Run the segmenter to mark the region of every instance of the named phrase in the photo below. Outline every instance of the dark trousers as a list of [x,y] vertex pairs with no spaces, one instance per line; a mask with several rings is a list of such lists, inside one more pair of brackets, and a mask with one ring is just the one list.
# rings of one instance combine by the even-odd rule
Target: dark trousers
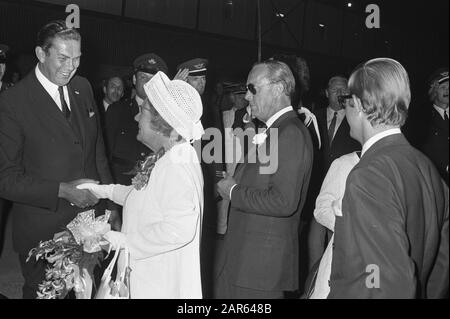
[[216,280],[214,287],[214,298],[217,299],[284,299],[284,291],[268,291],[258,290],[242,287],[232,284],[226,269],[224,269]]
[[42,283],[45,278],[45,270],[47,265],[46,262],[40,259],[37,261],[33,258],[26,262],[28,255],[19,254],[19,258],[22,274],[25,280],[23,288],[23,299],[35,299],[37,296],[38,285]]

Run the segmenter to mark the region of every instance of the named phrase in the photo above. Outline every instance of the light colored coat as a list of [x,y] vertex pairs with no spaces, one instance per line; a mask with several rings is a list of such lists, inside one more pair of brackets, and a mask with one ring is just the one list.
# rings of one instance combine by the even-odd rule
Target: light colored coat
[[130,290],[131,298],[150,298],[173,299],[202,298],[200,267],[200,240],[203,205],[203,178],[200,166],[194,148],[186,142],[175,146],[159,159],[152,172],[147,186],[138,191],[131,186],[126,187],[121,185],[115,186],[113,199],[116,203],[124,205],[122,232],[125,233],[130,254]]

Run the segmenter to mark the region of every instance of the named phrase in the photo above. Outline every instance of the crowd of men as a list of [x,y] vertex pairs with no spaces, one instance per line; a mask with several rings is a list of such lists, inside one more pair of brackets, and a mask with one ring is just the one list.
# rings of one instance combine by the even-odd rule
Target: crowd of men
[[[205,129],[214,128],[221,132],[220,141],[206,133],[199,148],[203,151],[211,141],[220,146],[220,159],[211,162],[201,158],[204,181],[204,213],[201,255],[203,295],[207,298],[284,298],[288,292],[306,293],[305,277],[315,271],[332,233],[313,219],[313,210],[322,183],[333,161],[346,154],[359,151],[361,159],[348,178],[342,209],[344,216],[336,218],[333,264],[330,280],[330,298],[448,298],[449,263],[448,246],[448,143],[448,69],[438,69],[429,79],[430,105],[423,105],[429,115],[423,139],[419,142],[406,140],[400,129],[405,123],[411,98],[407,76],[398,62],[388,59],[373,60],[356,70],[349,79],[341,75],[330,77],[325,92],[328,104],[310,111],[303,97],[309,86],[309,71],[303,58],[279,55],[250,67],[247,81],[221,83],[214,97],[208,97],[205,91],[208,60],[199,57],[179,64],[175,78],[191,84],[202,97],[203,107],[202,125]],[[146,96],[143,86],[159,71],[169,73],[164,59],[153,52],[140,55],[132,63],[132,95],[125,95],[125,80],[116,74],[103,80],[101,96],[95,97],[88,80],[75,74],[80,62],[81,35],[62,21],[52,21],[39,31],[35,52],[38,60],[36,67],[15,86],[3,82],[8,47],[0,44],[0,192],[2,217],[11,209],[14,247],[18,253],[25,282],[23,298],[34,298],[45,269],[45,262],[25,262],[29,250],[41,241],[50,239],[79,212],[95,206],[98,211],[112,210],[111,225],[116,231],[121,228],[120,208],[111,202],[100,202],[89,191],[75,188],[86,179],[94,179],[103,184],[131,184],[136,164],[150,155],[150,150],[136,139],[139,128],[135,118]],[[377,264],[380,268],[380,287],[366,287],[366,264]],[[271,154],[274,143],[277,150],[277,169],[271,173],[260,172],[266,165],[257,154]],[[234,133],[236,129],[257,133],[253,139]],[[307,278],[306,286],[314,285],[314,278]],[[256,162],[247,161],[256,153]]]

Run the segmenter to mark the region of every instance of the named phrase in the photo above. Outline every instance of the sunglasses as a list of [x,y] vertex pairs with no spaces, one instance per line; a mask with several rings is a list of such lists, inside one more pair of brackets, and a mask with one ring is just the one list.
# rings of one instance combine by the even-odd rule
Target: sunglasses
[[345,102],[350,99],[350,100],[353,99],[353,95],[349,94],[350,95],[340,95],[336,98],[338,98],[339,105],[340,104],[344,109],[347,103]]
[[261,87],[272,84],[279,82],[280,81],[274,81],[276,82],[271,82],[259,85],[257,85],[257,86],[251,83],[247,84],[246,87],[247,91],[251,91],[249,92],[252,93],[252,95],[256,95],[257,93],[256,87]]

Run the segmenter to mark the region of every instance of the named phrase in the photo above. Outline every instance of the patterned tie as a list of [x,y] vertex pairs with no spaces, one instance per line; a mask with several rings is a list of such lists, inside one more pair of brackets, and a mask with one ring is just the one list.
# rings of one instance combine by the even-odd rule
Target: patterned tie
[[65,99],[64,96],[63,90],[63,86],[59,86],[58,88],[58,92],[59,92],[62,109],[62,111],[66,119],[69,120],[70,118],[71,113],[69,109]]
[[331,145],[335,129],[336,125],[337,117],[337,112],[334,112],[334,115],[329,127],[328,132],[329,141],[330,145]]

